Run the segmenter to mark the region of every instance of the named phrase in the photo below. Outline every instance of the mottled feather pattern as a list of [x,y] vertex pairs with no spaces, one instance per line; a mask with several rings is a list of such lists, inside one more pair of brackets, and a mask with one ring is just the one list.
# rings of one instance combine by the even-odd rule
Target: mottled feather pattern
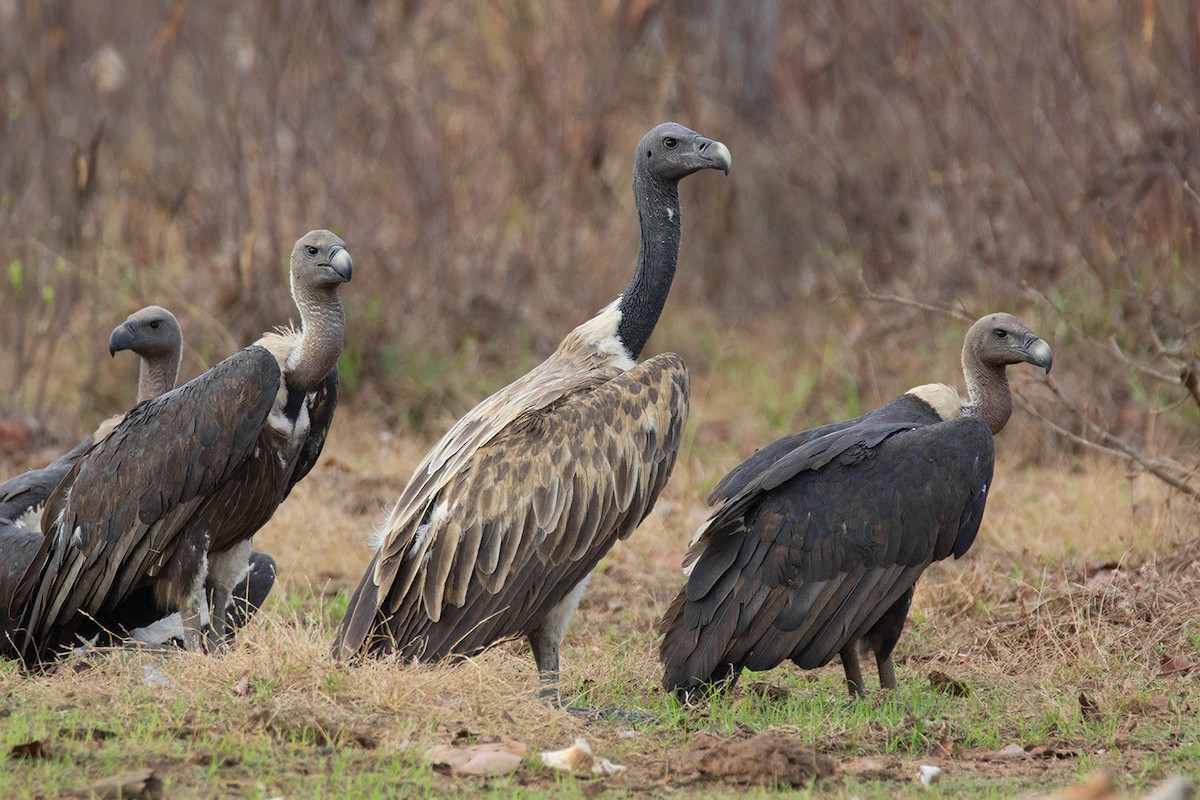
[[912,586],[930,562],[967,550],[980,525],[993,463],[992,436],[985,423],[972,417],[943,423],[922,401],[901,398],[863,417],[780,440],[754,454],[723,484],[740,487],[713,514],[689,552],[691,574],[663,620],[664,687],[675,690],[736,677],[742,668],[767,669],[789,658],[806,669],[826,664],[849,643],[862,639],[891,609],[906,610]]
[[[442,441],[456,453],[450,459],[426,458],[451,472],[422,484],[439,487],[436,492],[416,497],[404,495],[411,507],[454,509],[437,520],[427,511],[409,518],[405,528],[393,529],[356,594],[335,646],[341,656],[395,644],[406,657],[432,658],[476,652],[497,640],[525,633],[588,574],[617,539],[627,537],[651,510],[673,467],[687,413],[688,379],[686,368],[678,357],[667,353],[624,372],[614,367],[594,368],[580,375],[549,362],[541,367],[542,391],[531,393],[531,382],[519,381],[504,392],[520,404],[520,413],[499,413],[504,425],[490,424],[491,435],[468,446],[473,459],[461,459],[464,448],[455,436]],[[480,407],[512,409],[492,397]],[[428,524],[417,548],[416,529]],[[379,592],[374,604],[363,592]],[[503,630],[495,621],[503,610]]]

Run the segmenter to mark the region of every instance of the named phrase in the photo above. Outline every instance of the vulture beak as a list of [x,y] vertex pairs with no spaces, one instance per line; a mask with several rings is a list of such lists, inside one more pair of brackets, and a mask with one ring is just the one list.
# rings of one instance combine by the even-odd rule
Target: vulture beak
[[334,271],[341,278],[343,282],[349,282],[352,276],[353,266],[351,257],[348,251],[340,245],[335,244],[330,246],[329,264]]
[[133,328],[132,323],[126,322],[113,330],[110,336],[109,343],[110,356],[115,356],[115,352],[126,350],[136,337]]
[[732,160],[731,152],[723,143],[700,137],[698,151],[709,163],[710,168],[721,169],[727,176],[731,168]]
[[1036,366],[1042,367],[1047,375],[1050,371],[1053,360],[1052,350],[1046,342],[1032,333],[1026,333],[1021,348],[1024,353],[1024,360]]

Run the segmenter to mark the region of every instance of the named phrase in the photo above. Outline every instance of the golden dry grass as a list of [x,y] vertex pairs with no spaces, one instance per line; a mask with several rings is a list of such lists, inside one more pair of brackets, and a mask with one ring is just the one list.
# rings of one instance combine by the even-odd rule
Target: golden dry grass
[[[584,734],[599,753],[632,768],[604,786],[656,794],[673,786],[672,770],[693,734],[704,729],[724,734],[782,725],[839,760],[843,777],[814,790],[821,796],[910,791],[916,764],[934,760],[948,769],[947,794],[1007,794],[1063,781],[1096,765],[1109,766],[1137,786],[1177,767],[1196,769],[1200,756],[1191,742],[1200,727],[1188,720],[1200,703],[1189,666],[1200,661],[1200,564],[1195,535],[1200,514],[1158,482],[1088,453],[1072,454],[1046,444],[1047,432],[1019,410],[999,438],[997,470],[980,539],[964,560],[934,565],[919,585],[909,629],[898,650],[900,689],[896,697],[846,704],[838,665],[810,674],[787,668],[748,678],[733,696],[704,710],[683,711],[667,704],[658,687],[656,623],[681,582],[679,567],[688,538],[707,513],[702,498],[717,479],[753,449],[782,433],[865,410],[887,397],[887,384],[954,376],[957,344],[934,342],[923,364],[872,357],[873,387],[847,378],[844,349],[818,346],[819,359],[771,340],[769,319],[745,333],[704,333],[695,315],[685,309],[658,334],[658,349],[681,348],[694,366],[692,415],[675,473],[651,517],[603,561],[564,643],[563,685],[591,703],[652,709],[663,721],[646,729],[583,722],[545,706],[525,643],[508,643],[458,665],[334,664],[326,650],[333,623],[370,557],[366,542],[428,446],[481,393],[514,377],[506,363],[444,378],[451,387],[415,431],[381,420],[407,417],[369,394],[342,405],[320,462],[257,537],[256,546],[279,560],[279,582],[268,606],[245,630],[236,649],[223,657],[112,655],[83,670],[30,679],[10,670],[0,673],[0,706],[21,721],[5,741],[44,737],[70,766],[22,774],[22,790],[52,794],[112,768],[113,755],[76,741],[99,723],[120,739],[129,726],[132,753],[117,763],[162,763],[173,796],[208,792],[250,797],[372,791],[394,779],[397,794],[470,793],[474,784],[430,772],[419,756],[433,744],[507,738],[550,750]],[[1067,757],[1011,764],[981,757],[1010,742],[1051,748]],[[929,689],[929,675],[940,670],[971,686],[971,698],[948,699]],[[553,794],[564,787],[553,777],[527,766],[517,784]],[[145,663],[156,663],[172,684],[169,690],[143,683]],[[1036,394],[1038,377],[1018,367],[1012,376],[1019,391]],[[9,473],[45,455],[28,453],[3,459]],[[104,724],[76,712],[82,706],[107,708]],[[814,332],[808,345],[842,335],[842,331]],[[313,770],[326,773],[318,788],[305,783]],[[165,734],[172,747],[145,744]],[[275,743],[274,755],[249,755]],[[58,709],[49,719],[30,710]],[[761,698],[755,684],[775,687]]]

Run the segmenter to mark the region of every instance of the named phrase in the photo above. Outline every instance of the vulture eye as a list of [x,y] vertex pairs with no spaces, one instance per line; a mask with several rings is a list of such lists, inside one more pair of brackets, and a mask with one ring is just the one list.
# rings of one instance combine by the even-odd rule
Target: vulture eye
[[318,252],[318,248],[311,245],[305,247],[306,253],[310,256],[316,256]]
[[997,338],[1001,339],[1005,339],[1008,335],[1006,331],[1002,329],[995,329],[994,334]]
[[675,138],[667,136],[663,141],[664,146],[668,149],[673,149],[677,146],[678,142]]
[[155,320],[149,323],[149,327],[156,330],[160,327],[161,321]]

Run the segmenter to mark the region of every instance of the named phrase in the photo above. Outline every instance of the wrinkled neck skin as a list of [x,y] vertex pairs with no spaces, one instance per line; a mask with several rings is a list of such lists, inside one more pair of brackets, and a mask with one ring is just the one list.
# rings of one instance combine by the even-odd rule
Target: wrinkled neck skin
[[968,389],[968,402],[962,411],[963,415],[977,416],[985,421],[994,435],[1002,430],[1012,413],[1012,401],[1005,366],[984,365],[976,356],[963,353],[963,367]]
[[139,369],[138,393],[137,398],[138,403],[156,397],[173,389],[177,380],[181,358],[179,354],[168,354],[142,358]]
[[301,317],[302,333],[300,345],[289,356],[285,369],[285,378],[292,385],[306,392],[316,389],[336,364],[343,348],[345,319],[343,307],[335,287],[331,288],[313,287],[296,287],[293,293]]
[[634,178],[634,191],[641,232],[641,239],[636,270],[619,303],[621,319],[616,333],[635,361],[644,348],[662,312],[674,277],[680,244],[680,208],[677,182],[661,182],[639,173]]

